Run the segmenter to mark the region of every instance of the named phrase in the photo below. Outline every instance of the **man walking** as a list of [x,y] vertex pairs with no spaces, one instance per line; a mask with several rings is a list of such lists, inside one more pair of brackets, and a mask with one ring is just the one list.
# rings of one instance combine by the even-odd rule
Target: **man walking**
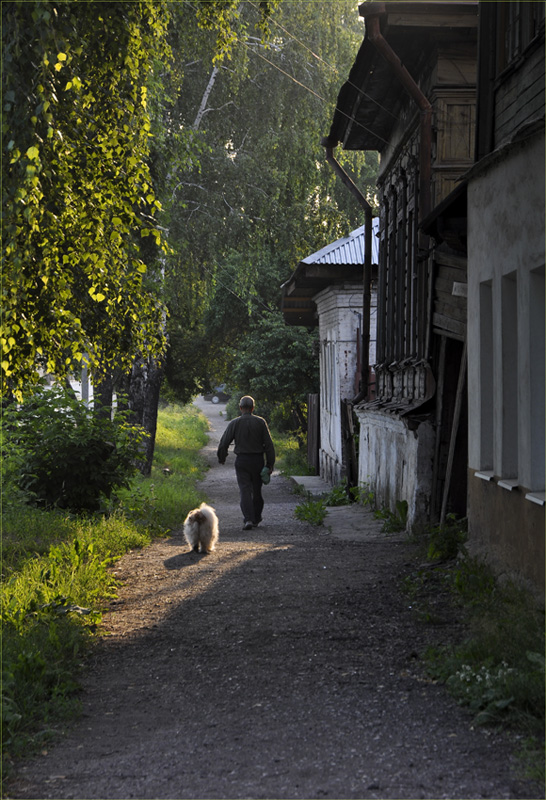
[[220,439],[217,454],[219,463],[224,464],[228,453],[228,449],[233,440],[235,441],[234,452],[236,456],[235,468],[240,494],[240,505],[244,520],[243,530],[250,530],[261,522],[264,503],[262,495],[262,474],[265,454],[265,467],[271,475],[275,460],[275,450],[268,426],[264,419],[253,414],[254,400],[249,396],[242,396],[239,405],[241,416],[231,421]]

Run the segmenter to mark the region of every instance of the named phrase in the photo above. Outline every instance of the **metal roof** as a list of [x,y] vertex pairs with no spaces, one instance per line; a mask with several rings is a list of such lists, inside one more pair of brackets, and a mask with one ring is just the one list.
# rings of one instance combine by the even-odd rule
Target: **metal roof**
[[[363,265],[365,254],[365,224],[353,231],[349,235],[334,242],[302,260],[302,264],[357,265]],[[378,264],[379,252],[379,242],[377,236],[379,229],[379,217],[372,220],[372,264]]]
[[[363,225],[346,236],[333,242],[302,260],[290,277],[282,286],[283,294],[281,305],[285,321],[290,324],[312,327],[317,324],[316,306],[313,297],[328,286],[337,285],[349,282],[358,283],[363,281],[363,270],[365,258],[365,226]],[[372,220],[372,267],[377,271],[379,248],[378,232],[379,228],[379,217]]]

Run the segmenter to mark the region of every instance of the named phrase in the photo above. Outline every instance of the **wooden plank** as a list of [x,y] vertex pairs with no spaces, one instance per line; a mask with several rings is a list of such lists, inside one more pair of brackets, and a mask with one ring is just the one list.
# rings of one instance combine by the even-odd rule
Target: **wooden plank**
[[405,12],[400,10],[390,11],[387,5],[389,27],[396,26],[411,27],[462,28],[476,28],[478,23],[477,13],[475,7],[472,9],[473,13],[452,10],[447,14],[436,9],[428,3],[423,3],[424,8],[422,10],[417,8]]
[[319,395],[314,393],[308,395],[308,425],[307,448],[307,458],[309,466],[314,469],[316,475],[320,469],[319,458],[320,436],[320,418]]
[[458,281],[445,279],[437,277],[435,281],[435,288],[438,293],[442,292],[448,295],[453,296],[467,297],[467,287],[468,285],[466,281]]
[[466,322],[462,322],[440,313],[435,312],[433,315],[433,324],[435,327],[444,331],[456,333],[460,336],[464,336],[466,333]]
[[297,292],[289,295],[287,294],[283,299],[284,302],[292,303],[294,302],[309,303],[313,302],[314,293],[310,290],[304,290],[300,288]]
[[435,298],[436,305],[441,305],[446,307],[447,309],[460,310],[466,311],[467,305],[467,300],[466,296],[462,296],[453,295],[452,291],[448,292],[436,291],[434,296]]
[[312,279],[317,278],[325,281],[348,280],[363,281],[363,272],[364,264],[361,265],[306,265],[303,271],[303,275],[308,279]]
[[457,282],[465,282],[467,275],[466,271],[450,267],[439,266],[437,270],[437,277],[444,280],[448,280],[452,283],[456,281]]
[[438,277],[437,277],[434,284],[436,292],[442,292],[446,294],[451,295],[452,291],[455,281]]
[[454,267],[467,272],[467,258],[462,256],[437,250],[434,250],[434,259],[436,264],[448,267]]
[[[466,324],[467,315],[466,300],[465,302],[465,306],[461,308],[448,304],[435,301],[434,306],[435,313]],[[455,299],[464,300],[463,298],[453,298]]]
[[496,96],[495,123],[495,133],[497,141],[500,141],[515,128],[523,124],[544,109],[544,74],[543,49],[539,48],[525,62],[517,74],[507,79],[499,89]]
[[438,492],[438,483],[439,461],[441,433],[441,425],[443,409],[443,402],[445,367],[446,343],[446,336],[442,334],[441,339],[437,383],[436,404],[435,437],[433,463],[432,492],[431,501],[431,517],[434,522],[436,517],[438,502],[437,496]]
[[440,519],[441,526],[445,521],[447,508],[447,502],[451,480],[456,440],[459,424],[463,400],[464,390],[466,380],[467,358],[467,344],[465,339],[462,354],[457,388],[453,422],[449,448],[448,459]]
[[464,342],[465,338],[465,333],[456,333],[453,331],[448,331],[444,329],[433,327],[433,334],[437,336],[444,337],[455,340]]

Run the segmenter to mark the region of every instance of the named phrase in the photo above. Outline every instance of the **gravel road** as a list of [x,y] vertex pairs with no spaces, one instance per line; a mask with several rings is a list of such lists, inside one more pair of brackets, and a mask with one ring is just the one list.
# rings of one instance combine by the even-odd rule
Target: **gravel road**
[[537,798],[544,796],[517,778],[510,740],[505,735],[472,727],[470,716],[450,699],[444,688],[426,678],[419,656],[426,644],[444,641],[453,633],[453,623],[427,625],[420,621],[400,589],[400,579],[410,571],[415,550],[403,536],[380,535],[371,514],[363,531],[336,535],[335,514],[330,528],[317,529],[293,518],[298,501],[291,481],[275,474],[265,490],[264,524],[251,531],[243,531],[231,453],[225,466],[218,466],[214,453],[225,424],[225,406],[198,401],[211,423],[209,443],[204,452],[211,466],[202,485],[220,518],[220,544],[210,557],[189,552],[180,532],[143,550],[130,553],[115,565],[123,584],[103,623],[110,635],[98,644],[87,666],[82,692],[84,712],[55,747],[22,765],[8,788],[9,798],[339,798]]

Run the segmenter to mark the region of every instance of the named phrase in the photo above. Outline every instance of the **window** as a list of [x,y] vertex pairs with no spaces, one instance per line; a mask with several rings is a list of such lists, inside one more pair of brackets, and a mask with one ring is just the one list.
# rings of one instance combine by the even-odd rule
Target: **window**
[[498,365],[502,373],[502,386],[501,393],[502,401],[499,408],[501,432],[500,441],[500,448],[501,452],[496,454],[495,463],[495,471],[504,478],[518,478],[518,331],[517,298],[518,285],[515,273],[503,276],[501,283],[501,316],[502,326],[501,363]]
[[539,32],[544,23],[545,11],[545,4],[541,2],[511,0],[511,2],[498,3],[498,32],[499,36],[497,73],[501,72],[518,58]]
[[545,278],[544,267],[530,274],[530,313],[529,317],[530,333],[530,367],[531,435],[530,442],[531,446],[530,461],[530,487],[533,491],[537,490],[544,491],[545,481],[545,454],[544,449],[545,435],[545,406],[544,397],[545,375]]
[[493,392],[493,329],[492,306],[492,289],[491,282],[480,283],[480,422],[480,470],[492,470],[493,466],[493,404],[492,400]]

